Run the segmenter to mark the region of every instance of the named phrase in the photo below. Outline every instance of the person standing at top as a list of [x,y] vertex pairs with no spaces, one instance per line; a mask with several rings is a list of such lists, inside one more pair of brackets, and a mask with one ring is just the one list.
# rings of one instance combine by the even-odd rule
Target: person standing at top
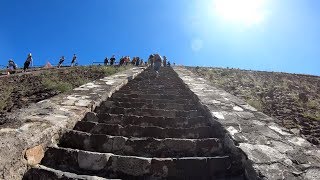
[[138,66],[140,65],[140,58],[138,57],[136,57],[136,60],[135,65]]
[[104,65],[107,66],[109,62],[108,57],[106,57],[104,61]]
[[156,76],[159,77],[159,72],[162,62],[162,58],[159,54],[155,54],[153,58],[154,60],[154,69],[156,73]]
[[75,55],[74,53],[71,63],[71,67],[73,67],[74,66],[77,59],[76,53]]
[[154,56],[155,55],[151,54],[148,59],[148,64],[152,65],[150,66],[153,67]]
[[14,62],[11,58],[8,63],[7,70],[7,75],[13,74],[16,72],[17,66],[15,62],[14,64]]
[[23,72],[24,71],[25,73],[28,68],[29,70],[30,63],[34,60],[32,59],[32,55],[33,54],[29,53],[27,58],[24,64]]
[[166,67],[167,65],[167,60],[166,56],[163,56],[163,66]]
[[116,61],[115,56],[114,54],[110,59],[110,64],[111,66],[114,65],[115,61]]
[[65,59],[65,58],[66,57],[62,56],[59,61],[58,66],[58,68],[60,68]]

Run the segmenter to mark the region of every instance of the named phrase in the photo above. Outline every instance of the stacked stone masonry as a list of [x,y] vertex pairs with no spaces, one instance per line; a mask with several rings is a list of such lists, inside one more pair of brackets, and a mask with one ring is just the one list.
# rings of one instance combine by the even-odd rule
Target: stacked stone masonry
[[162,68],[158,78],[153,70],[148,68],[102,103],[92,112],[87,113],[84,119],[76,124],[73,129],[68,130],[56,145],[48,148],[40,165],[31,169],[25,174],[24,179],[28,180],[35,179],[75,179],[81,177],[85,179],[103,178],[108,179],[246,179],[246,166],[242,163],[244,157],[240,150],[230,146],[230,142],[226,140],[228,136],[222,126],[213,119],[210,113],[199,102],[196,96],[188,88],[173,70],[172,68]]
[[205,106],[215,118],[228,132],[232,138],[234,145],[240,148],[246,155],[249,161],[253,163],[253,167],[259,178],[266,179],[285,179],[292,180],[297,179],[320,180],[320,150],[304,139],[295,135],[288,130],[274,123],[276,120],[258,111],[243,101],[228,93],[211,85],[204,79],[197,76],[185,68],[181,67],[175,67],[174,69],[182,80],[187,84],[191,91],[197,95],[201,104]]
[[[18,113],[17,119],[24,122],[23,126],[17,129],[1,129],[0,157],[1,179],[18,179],[33,180],[60,179],[64,180],[79,179],[97,180],[108,179],[228,179],[236,180],[245,179],[320,179],[320,151],[302,138],[294,135],[287,130],[275,124],[273,119],[256,110],[241,100],[225,92],[210,85],[203,79],[196,76],[183,67],[161,68],[159,77],[149,68],[145,70],[136,68],[87,84],[75,89],[70,95],[62,95],[40,102],[29,108]],[[31,168],[25,173],[28,164]]]
[[[95,107],[112,95],[112,93],[120,88],[143,71],[144,68],[133,68],[116,74],[84,85],[67,94],[61,94],[52,98],[36,103],[25,109],[22,109],[14,113],[11,118],[20,122],[17,124],[23,124],[19,127],[1,128],[0,131],[0,179],[7,180],[13,180],[22,179],[29,166],[33,166],[39,163],[43,157],[46,147],[51,145],[57,144],[56,140],[68,129],[72,129],[77,121],[82,120],[87,112],[91,112]],[[78,177],[70,173],[64,174],[62,179],[69,179],[66,177],[77,177],[73,179],[84,179],[84,177]],[[52,170],[51,173],[56,174],[60,174],[63,172]],[[42,168],[46,171],[50,169]]]

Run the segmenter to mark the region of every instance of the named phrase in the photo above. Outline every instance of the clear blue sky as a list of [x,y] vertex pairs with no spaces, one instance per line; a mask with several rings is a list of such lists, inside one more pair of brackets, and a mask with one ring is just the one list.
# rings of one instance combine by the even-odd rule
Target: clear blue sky
[[[291,72],[320,75],[320,1],[314,0],[269,0],[254,13],[245,16],[247,10],[241,5],[236,5],[236,14],[230,14],[229,4],[226,9],[220,8],[210,0],[49,0],[0,0],[0,64],[4,66],[11,57],[21,66],[25,60],[28,53],[32,51],[35,65],[43,65],[47,60],[56,65],[60,56],[65,55],[68,63],[75,52],[78,56],[80,64],[90,64],[94,61],[102,61],[106,57],[115,54],[118,58],[122,55],[139,56],[146,59],[149,54],[157,52],[168,57],[170,61],[185,65],[200,66],[231,67],[248,69]],[[221,15],[220,10],[227,13]]]

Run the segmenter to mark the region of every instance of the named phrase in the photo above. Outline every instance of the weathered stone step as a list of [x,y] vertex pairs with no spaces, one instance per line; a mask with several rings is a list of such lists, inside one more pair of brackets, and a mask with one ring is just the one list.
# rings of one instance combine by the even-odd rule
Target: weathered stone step
[[82,150],[98,152],[103,153],[112,153],[120,155],[138,156],[149,157],[156,157],[160,158],[169,157],[173,157],[177,158],[182,157],[205,156],[211,156],[222,155],[223,151],[223,146],[220,140],[216,138],[192,139],[184,139],[168,138],[164,139],[148,138],[128,138],[121,136],[112,136],[100,134],[93,134],[72,130],[74,131],[69,131],[60,139],[59,146],[62,147]]
[[130,179],[137,178],[141,179],[164,178],[183,178],[194,179],[210,177],[210,179],[221,176],[224,177],[227,175],[232,176],[231,172],[236,169],[240,169],[242,167],[233,167],[229,156],[211,157],[196,157],[174,158],[148,158],[132,156],[123,156],[110,153],[100,153],[64,148],[51,147],[46,151],[45,156],[42,161],[42,164],[52,168],[79,174],[95,175],[100,177],[111,178],[119,178]]
[[117,98],[131,98],[148,99],[164,99],[162,100],[170,99],[168,100],[172,99],[176,100],[183,99],[190,99],[190,96],[184,95],[185,96],[179,95],[174,95],[158,94],[124,94],[117,92],[113,94],[112,97]]
[[187,95],[192,95],[189,91],[177,90],[168,90],[164,92],[161,90],[154,90],[152,91],[148,89],[141,90],[137,91],[139,90],[129,89],[119,89],[121,90],[117,91],[118,93],[127,94],[160,94],[177,95],[184,95],[189,96]]
[[176,87],[169,87],[171,88],[167,87],[165,88],[166,87],[161,88],[157,87],[158,88],[148,87],[149,88],[145,87],[124,87],[126,88],[122,88],[121,90],[126,91],[138,91],[147,93],[148,92],[158,93],[171,92],[176,93],[174,92],[181,93],[187,93],[188,91],[189,90],[183,87],[179,87],[179,89]]
[[[169,92],[160,90],[156,91],[141,91],[139,92],[135,90],[127,90],[125,91],[118,91],[114,94],[119,95],[117,94],[126,96],[127,95],[131,95],[139,97],[150,96],[154,96],[156,97],[160,95],[171,96],[172,98],[177,97],[189,97],[189,99],[192,95],[184,91],[185,92]],[[122,97],[124,96],[119,96]],[[150,99],[149,97],[148,99]],[[166,99],[168,99],[167,97]]]
[[83,120],[84,121],[96,122],[110,124],[118,124],[123,126],[127,125],[148,126],[156,126],[164,128],[176,127],[177,128],[181,127],[184,128],[208,126],[211,126],[210,122],[203,116],[199,116],[194,118],[183,118],[185,117],[172,118],[149,116],[137,116],[129,115],[107,114],[98,114],[90,112],[91,113],[87,113],[87,114]]
[[109,101],[105,101],[101,103],[99,108],[102,110],[106,108],[113,108],[117,107],[128,108],[133,108],[152,109],[157,109],[168,110],[172,110],[172,109],[181,111],[183,110],[187,111],[192,110],[197,110],[197,107],[193,104],[194,105],[188,104],[169,103],[156,104],[152,103],[149,103],[151,104],[140,102],[125,102]]
[[57,170],[40,165],[37,167],[35,167],[27,171],[28,172],[24,175],[23,180],[112,180],[100,177],[94,176],[82,175],[78,175],[74,173],[59,171],[61,170]]
[[122,102],[135,102],[139,103],[141,102],[151,104],[157,104],[170,103],[187,104],[194,104],[194,101],[193,101],[189,99],[150,99],[132,98],[123,98],[125,97],[119,98],[112,97],[108,99],[111,101]]
[[195,110],[182,111],[176,110],[157,109],[139,108],[133,108],[113,107],[103,107],[105,108],[101,108],[97,109],[97,112],[101,114],[119,114],[128,115],[147,116],[160,116],[173,118],[180,117],[187,117],[192,118],[200,116],[201,114],[199,111]]
[[190,139],[211,138],[217,138],[221,137],[221,132],[215,130],[211,127],[184,128],[172,128],[150,127],[146,127],[130,125],[126,126],[115,125],[99,123],[81,121],[76,124],[74,130],[86,132],[94,134],[104,134],[114,136],[137,137],[150,137],[163,139],[164,138],[181,138]]

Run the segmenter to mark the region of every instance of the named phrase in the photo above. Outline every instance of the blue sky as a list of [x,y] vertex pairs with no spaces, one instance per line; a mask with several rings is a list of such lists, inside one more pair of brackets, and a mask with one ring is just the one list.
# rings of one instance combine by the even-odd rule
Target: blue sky
[[[320,1],[310,0],[267,0],[252,13],[246,14],[247,2],[234,6],[230,4],[222,10],[215,4],[215,0],[53,0],[30,0],[26,1],[18,0],[0,0],[0,64],[5,65],[10,58],[14,59],[21,67],[28,53],[32,51],[35,65],[43,65],[48,60],[53,64],[57,63],[61,55],[66,56],[66,62],[70,62],[73,53],[77,53],[80,64],[90,64],[94,61],[102,61],[106,57],[115,54],[118,58],[122,55],[139,56],[146,59],[149,54],[157,52],[168,57],[170,61],[178,64],[198,66],[230,67],[247,69],[290,72],[320,75]],[[233,13],[230,15],[230,7]]]

